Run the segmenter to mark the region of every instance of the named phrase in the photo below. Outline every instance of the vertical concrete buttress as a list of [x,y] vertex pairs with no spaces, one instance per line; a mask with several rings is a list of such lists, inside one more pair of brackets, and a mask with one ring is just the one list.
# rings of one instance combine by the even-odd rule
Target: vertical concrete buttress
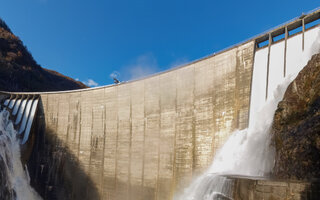
[[[123,84],[88,90],[41,94],[46,126],[46,130],[52,130],[56,137],[54,141],[67,155],[72,154],[79,168],[87,177],[85,182],[94,186],[96,192],[101,199],[127,200],[132,199],[153,199],[157,200],[172,199],[175,192],[179,191],[187,185],[193,177],[202,172],[209,166],[216,151],[234,130],[247,127],[254,48],[254,40],[183,67],[144,79]],[[86,197],[89,198],[94,193],[87,188]],[[71,191],[72,197],[76,196],[75,191]]]
[[[184,66],[139,80],[98,88],[61,92],[40,93],[42,116],[45,129],[38,135],[45,138],[41,140],[45,152],[37,152],[36,161],[36,173],[46,185],[41,193],[45,196],[61,194],[56,188],[60,185],[69,190],[65,193],[68,199],[78,199],[135,200],[162,200],[173,199],[174,194],[179,192],[190,183],[193,177],[201,173],[211,164],[213,157],[234,130],[248,128],[250,105],[259,108],[260,102],[252,102],[251,91],[260,92],[264,102],[268,97],[268,87],[273,88],[274,71],[276,64],[270,60],[278,59],[282,61],[278,75],[285,77],[298,67],[293,65],[300,54],[302,37],[302,51],[310,47],[316,34],[316,29],[305,30],[305,19],[302,18],[302,33],[288,37],[288,26],[280,27],[285,34],[284,39],[274,44],[283,45],[279,59],[274,52],[272,32],[265,34],[259,39],[270,41],[267,47],[258,47],[254,39]],[[266,71],[257,65],[253,73],[254,62],[266,66]],[[263,89],[252,82],[258,78],[262,85]],[[298,44],[300,48],[293,48]],[[256,55],[259,60],[254,60]],[[253,78],[256,71],[256,79]]]

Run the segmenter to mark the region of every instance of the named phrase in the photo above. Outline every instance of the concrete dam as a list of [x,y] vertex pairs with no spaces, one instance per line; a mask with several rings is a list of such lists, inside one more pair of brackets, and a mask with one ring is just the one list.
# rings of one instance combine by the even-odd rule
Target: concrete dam
[[183,66],[139,80],[101,87],[71,91],[34,93],[18,93],[0,92],[1,101],[21,101],[27,98],[39,97],[38,108],[27,143],[22,146],[23,160],[28,166],[32,184],[44,199],[101,199],[114,200],[133,199],[164,200],[173,199],[175,193],[181,191],[191,182],[192,178],[202,173],[211,163],[214,156],[233,131],[247,128],[249,123],[253,123],[256,117],[253,110],[259,110],[265,101],[272,96],[272,92],[283,79],[299,71],[307,63],[303,59],[303,55],[312,52],[315,42],[319,42],[319,27],[320,11],[317,10],[230,48]]

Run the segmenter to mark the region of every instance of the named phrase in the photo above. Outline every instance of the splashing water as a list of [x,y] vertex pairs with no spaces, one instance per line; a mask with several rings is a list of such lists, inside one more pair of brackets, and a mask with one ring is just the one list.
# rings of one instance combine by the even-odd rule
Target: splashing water
[[257,112],[255,119],[251,120],[248,128],[243,130],[237,130],[233,132],[214,158],[212,163],[205,173],[195,179],[188,188],[186,188],[183,194],[176,196],[175,200],[196,200],[233,199],[233,185],[234,183],[232,179],[228,179],[225,175],[235,175],[261,177],[268,177],[272,171],[274,166],[275,154],[275,150],[271,144],[271,136],[270,131],[272,124],[273,116],[279,102],[282,99],[288,85],[292,82],[299,72],[307,63],[313,55],[320,52],[320,29],[318,28],[318,35],[310,48],[303,52],[298,65],[299,67],[295,73],[287,76],[278,86],[274,92],[272,97],[266,101],[261,110]]
[[9,118],[10,113],[4,109],[2,111],[0,106],[0,171],[0,184],[1,182],[0,191],[0,199],[25,200],[40,200],[40,197],[34,190],[30,185],[30,180],[28,175],[27,170],[28,169],[24,170],[20,159],[20,145],[19,140],[17,137],[17,132],[14,128],[13,124]]
[[274,165],[274,148],[271,147],[271,135],[269,132],[272,123],[273,115],[279,101],[282,99],[285,89],[292,80],[288,78],[279,86],[274,94],[274,98],[270,99],[265,105],[258,116],[261,118],[256,121],[254,126],[247,129],[234,131],[223,146],[218,152],[214,159],[212,164],[206,172],[195,180],[185,191],[183,195],[177,198],[181,200],[201,200],[224,199],[232,199],[233,181],[223,176],[226,175],[259,176],[268,176]]

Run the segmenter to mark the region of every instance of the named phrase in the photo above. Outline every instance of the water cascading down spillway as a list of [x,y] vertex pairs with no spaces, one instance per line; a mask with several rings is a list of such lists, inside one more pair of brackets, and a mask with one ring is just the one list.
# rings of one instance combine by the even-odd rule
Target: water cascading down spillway
[[[270,131],[272,124],[273,116],[278,104],[282,99],[288,85],[292,82],[299,72],[307,63],[313,55],[320,52],[320,28],[315,28],[305,33],[306,37],[303,45],[305,49],[301,50],[301,37],[295,36],[289,39],[287,44],[292,46],[285,57],[283,54],[284,42],[281,42],[267,48],[256,51],[253,73],[250,113],[249,128],[242,130],[235,130],[214,158],[210,167],[201,175],[194,180],[188,188],[186,188],[182,194],[176,196],[176,200],[224,200],[233,199],[233,179],[229,177],[240,176],[254,177],[254,179],[267,179],[272,171],[274,164],[275,149],[271,144],[271,136]],[[287,63],[286,75],[282,73],[283,60],[284,56]],[[267,84],[262,80],[268,70],[268,75]],[[268,69],[266,68],[267,63],[269,64]]]
[[1,100],[0,109],[0,174],[1,178],[0,183],[1,184],[0,191],[0,196],[4,199],[27,200],[34,200],[41,199],[37,193],[30,187],[30,180],[27,168],[25,164],[32,149],[33,142],[29,141],[33,123],[37,110],[39,98],[37,95],[26,95],[20,96],[12,95]]
[[[287,85],[315,51],[319,46],[314,44],[319,41],[318,35],[319,25],[302,27],[316,19],[320,19],[320,10],[302,19],[298,19],[219,53],[170,71],[135,81],[103,87],[82,90],[33,93],[41,96],[41,103],[33,128],[38,134],[29,133],[28,123],[30,116],[24,108],[32,109],[34,100],[30,93],[3,93],[5,97],[0,100],[7,109],[0,112],[1,144],[9,148],[2,148],[1,156],[6,159],[3,171],[8,171],[6,176],[10,177],[10,186],[20,199],[28,199],[25,194],[33,194],[20,161],[20,148],[32,142],[33,136],[37,135],[33,151],[38,156],[31,155],[28,165],[32,182],[41,196],[46,199],[98,199],[119,200],[126,199],[167,200],[175,197],[182,200],[232,199],[234,190],[238,186],[229,175],[255,176],[268,177],[273,166],[273,150],[270,146],[268,130],[272,121],[273,112]],[[180,193],[190,181],[206,169],[205,173],[197,178],[185,191]],[[287,34],[283,39],[273,41],[277,34]],[[293,34],[287,33],[299,26],[302,31]],[[264,41],[270,41],[265,46],[256,45]],[[23,188],[30,191],[24,194],[18,191]],[[21,187],[17,187],[18,183],[26,183]]]
[[14,126],[18,132],[19,136],[21,139],[21,145],[23,145],[27,143],[31,130],[34,118],[35,118],[36,113],[38,105],[39,97],[36,95],[26,95],[28,96],[20,95],[22,96],[16,95],[10,95],[12,96],[6,98],[2,100],[2,106],[7,109],[10,113],[10,119],[14,122]]

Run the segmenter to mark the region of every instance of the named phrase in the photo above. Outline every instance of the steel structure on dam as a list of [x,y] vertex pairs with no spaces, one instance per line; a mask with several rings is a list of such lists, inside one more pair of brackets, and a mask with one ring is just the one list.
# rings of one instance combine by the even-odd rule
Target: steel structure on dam
[[[40,96],[38,112],[34,126],[35,142],[29,164],[30,175],[34,182],[36,188],[44,198],[61,197],[68,199],[108,199],[121,200],[126,199],[163,200],[172,199],[175,192],[187,186],[193,176],[203,172],[210,164],[214,155],[234,130],[246,128],[256,117],[252,111],[260,109],[263,102],[271,96],[273,90],[282,79],[298,71],[301,63],[302,54],[306,53],[312,49],[312,45],[317,38],[319,27],[316,23],[320,17],[318,10],[233,47],[178,68],[135,81],[97,88],[60,92],[34,93]],[[2,92],[2,98],[17,94]]]

